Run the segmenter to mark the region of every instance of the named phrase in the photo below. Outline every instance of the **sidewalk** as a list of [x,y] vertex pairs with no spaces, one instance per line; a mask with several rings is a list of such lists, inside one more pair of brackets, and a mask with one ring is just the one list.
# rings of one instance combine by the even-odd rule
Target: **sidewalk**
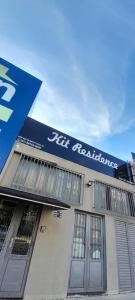
[[135,300],[135,292],[133,293],[126,293],[115,295],[106,295],[94,296],[96,295],[92,296],[94,295],[90,296],[81,296],[81,297],[78,295],[71,297],[67,297],[67,300]]

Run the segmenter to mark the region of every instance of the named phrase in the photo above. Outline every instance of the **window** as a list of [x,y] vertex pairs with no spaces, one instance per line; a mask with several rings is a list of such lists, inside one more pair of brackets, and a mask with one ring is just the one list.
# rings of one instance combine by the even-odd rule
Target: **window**
[[107,190],[105,189],[107,189],[105,184],[97,183],[95,185],[95,202],[97,209],[98,207],[101,208],[105,209],[104,208],[106,207],[107,203],[106,194]]
[[110,199],[111,201],[111,205],[112,211],[120,213],[120,214],[129,215],[129,210],[128,197],[128,193],[115,188],[110,188],[111,195]]
[[80,213],[76,213],[75,218],[74,236],[73,241],[73,250],[72,257],[75,258],[84,258],[85,256],[85,242],[86,226],[86,215]]
[[30,248],[32,241],[32,237],[35,223],[37,219],[39,211],[39,209],[37,206],[33,205],[26,205],[24,210],[23,213],[16,237],[15,238],[12,250],[12,254],[19,255],[27,255],[30,249]]
[[101,218],[99,217],[92,216],[91,219],[91,233],[90,237],[91,237],[90,245],[91,253],[90,252],[91,256],[91,259],[94,260],[100,260],[101,258],[101,247],[102,249],[101,240],[102,242],[101,235]]
[[82,259],[87,258],[87,255],[91,260],[95,260],[97,261],[101,260],[102,256],[102,246],[103,248],[102,241],[102,218],[98,216],[88,215],[84,214],[86,213],[77,212],[76,211],[75,216],[74,235],[73,239],[72,258],[77,259]]
[[95,208],[98,209],[104,209],[110,211],[111,211],[117,214],[131,216],[135,216],[135,194],[130,193],[126,191],[110,186],[108,186],[102,183],[98,182],[96,182],[95,185]]
[[24,155],[20,155],[20,159],[15,175],[11,184],[11,187],[33,193],[37,193],[37,194],[50,197],[59,199],[66,202],[75,203],[80,203],[81,191],[82,179],[82,175],[60,168],[55,164],[44,161]]

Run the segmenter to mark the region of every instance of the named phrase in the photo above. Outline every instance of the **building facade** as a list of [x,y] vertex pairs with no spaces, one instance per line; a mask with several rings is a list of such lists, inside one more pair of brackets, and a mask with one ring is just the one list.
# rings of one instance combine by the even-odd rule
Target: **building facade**
[[135,290],[135,189],[131,169],[129,164],[74,139],[36,121],[28,118],[14,146],[0,177],[0,298],[21,298],[26,300],[47,299],[61,299],[72,294],[82,294],[99,293],[115,294],[127,291],[131,292]]

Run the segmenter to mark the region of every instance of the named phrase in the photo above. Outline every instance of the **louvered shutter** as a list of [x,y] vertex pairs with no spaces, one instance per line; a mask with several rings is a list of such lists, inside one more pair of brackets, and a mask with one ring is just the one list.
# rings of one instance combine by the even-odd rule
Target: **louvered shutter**
[[130,260],[129,255],[129,251],[127,234],[127,230],[126,223],[125,223],[121,221],[116,221],[116,231],[117,249],[118,265],[119,283],[119,289],[123,291],[130,290],[132,289],[131,272]]
[[135,289],[135,224],[129,223],[127,229],[128,227],[128,240],[130,251],[130,257],[132,272],[132,281],[133,289]]

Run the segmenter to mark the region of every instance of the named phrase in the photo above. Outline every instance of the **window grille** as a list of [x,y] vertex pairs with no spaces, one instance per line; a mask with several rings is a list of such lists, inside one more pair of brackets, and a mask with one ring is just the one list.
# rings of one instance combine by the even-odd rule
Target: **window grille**
[[55,164],[27,156],[27,155],[22,154],[19,161],[15,175],[11,184],[11,187],[16,189],[38,194],[44,196],[53,197],[51,198],[56,198],[63,201],[73,203],[80,203],[82,178],[82,175],[60,168]]
[[86,214],[76,213],[75,218],[74,234],[73,243],[73,248],[72,257],[75,258],[84,258],[85,256],[85,244],[86,226]]
[[102,234],[101,217],[96,216],[86,215],[85,213],[77,212],[76,211],[75,215],[74,234],[73,239],[72,258],[77,259],[83,259],[87,257],[88,254],[91,260],[95,260],[98,261],[102,259]]
[[135,194],[110,186],[104,184],[99,182],[95,182],[95,194],[94,198],[95,206],[96,209],[102,209],[113,212],[120,215],[131,216],[135,216]]
[[91,248],[90,255],[92,260],[100,260],[101,258],[102,241],[101,236],[101,218],[99,217],[92,216],[91,219],[91,223],[90,230],[91,228],[90,241],[90,250]]

